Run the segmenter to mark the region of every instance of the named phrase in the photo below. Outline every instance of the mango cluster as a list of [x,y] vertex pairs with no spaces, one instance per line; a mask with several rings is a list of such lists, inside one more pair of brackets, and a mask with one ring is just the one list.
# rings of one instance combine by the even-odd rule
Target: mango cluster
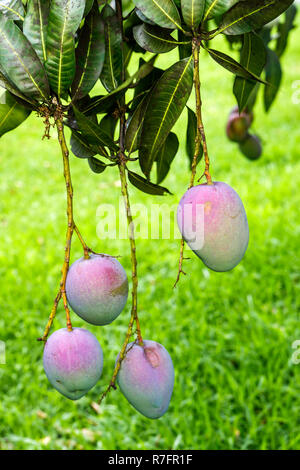
[[[66,293],[69,304],[73,310],[80,318],[93,325],[107,325],[115,321],[125,307],[128,297],[128,279],[124,269],[117,259],[108,255],[92,254],[87,258],[80,258],[71,265],[66,279]],[[46,342],[43,359],[45,373],[53,387],[63,395],[72,400],[77,400],[87,393],[100,379],[103,367],[103,351],[95,335],[83,328],[75,328],[71,331],[65,328],[55,331]],[[153,341],[145,340],[142,346],[134,343],[129,345],[117,377],[120,388],[126,398],[140,413],[149,418],[158,418],[166,412],[172,395],[174,380],[174,370],[172,361],[169,354],[163,346]]]
[[250,160],[256,160],[260,158],[263,150],[261,141],[259,137],[255,135],[250,133],[249,130],[252,124],[254,119],[253,112],[246,109],[240,113],[238,107],[234,107],[230,113],[226,127],[226,133],[228,138],[233,142],[238,143],[240,150],[244,156]]

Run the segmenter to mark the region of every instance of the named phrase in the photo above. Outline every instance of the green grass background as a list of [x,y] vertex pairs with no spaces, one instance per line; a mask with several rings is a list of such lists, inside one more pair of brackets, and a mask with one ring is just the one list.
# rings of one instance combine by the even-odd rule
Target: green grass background
[[[292,343],[300,338],[299,317],[300,298],[299,221],[300,193],[300,106],[292,103],[293,83],[300,78],[300,30],[293,33],[289,49],[284,59],[284,80],[278,99],[269,115],[265,115],[259,105],[254,125],[264,144],[264,157],[256,163],[247,161],[226,138],[224,128],[228,113],[233,105],[232,76],[203,55],[201,60],[204,112],[214,179],[227,182],[237,190],[244,202],[248,215],[251,235],[249,248],[243,261],[233,272],[218,274],[210,271],[194,256],[184,264],[187,273],[176,290],[171,289],[177,274],[179,247],[178,240],[138,240],[139,274],[139,309],[144,337],[162,343],[172,355],[176,373],[174,392],[168,412],[159,420],[148,420],[134,410],[119,391],[113,391],[97,413],[91,406],[109,381],[115,359],[125,336],[130,309],[130,301],[120,317],[110,326],[99,328],[88,326],[73,314],[73,325],[88,328],[95,333],[104,350],[105,361],[102,379],[86,396],[77,402],[69,401],[50,387],[42,368],[42,345],[35,340],[43,331],[58,286],[64,249],[66,221],[64,184],[60,151],[54,136],[49,142],[42,141],[43,127],[35,116],[31,116],[20,128],[2,138],[0,144],[0,272],[1,286],[0,309],[0,339],[6,342],[7,364],[0,366],[0,449],[300,449],[299,418],[300,365],[292,364]],[[122,256],[121,262],[130,274],[130,258],[128,240],[99,240],[96,231],[99,220],[95,212],[101,203],[113,204],[118,211],[120,192],[116,168],[99,175],[92,174],[86,162],[72,156],[71,161],[75,193],[76,220],[88,243],[97,251]],[[147,196],[130,187],[132,202],[142,202],[149,208],[152,203],[177,204],[189,182],[189,173],[184,149],[186,113],[176,126],[181,146],[165,184],[175,195],[158,198]],[[65,327],[65,316],[60,306],[54,328]],[[73,244],[72,261],[82,255],[77,239]],[[160,58],[163,67],[176,58],[176,53]]]

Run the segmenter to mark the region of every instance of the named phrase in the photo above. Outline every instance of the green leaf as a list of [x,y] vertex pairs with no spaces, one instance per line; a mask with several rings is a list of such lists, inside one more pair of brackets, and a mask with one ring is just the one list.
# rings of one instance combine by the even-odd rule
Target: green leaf
[[20,125],[29,115],[31,111],[24,107],[16,101],[12,94],[6,91],[0,96],[0,137],[6,133],[12,130]]
[[198,27],[203,17],[205,7],[207,2],[204,0],[181,0],[181,8],[184,21],[192,30],[196,30]]
[[27,8],[27,12],[25,18],[23,26],[23,32],[33,47],[39,57],[40,61],[43,63],[47,60],[47,55],[46,49],[47,35],[48,19],[50,8],[50,0],[29,0]]
[[141,191],[147,194],[156,195],[163,195],[167,193],[171,194],[169,190],[168,189],[155,184],[150,182],[141,176],[133,172],[128,170],[128,178],[132,185],[139,189]]
[[23,100],[32,105],[36,104],[34,100],[32,100],[21,93],[13,83],[9,80],[4,72],[0,69],[0,86],[8,91],[17,97]]
[[186,37],[182,31],[178,30],[178,38],[179,44],[178,48],[179,54],[179,59],[181,60],[191,56],[192,54],[192,42],[186,43],[185,42]]
[[72,94],[73,100],[80,99],[88,94],[92,90],[100,75],[103,67],[105,55],[104,28],[104,24],[97,7],[89,14],[81,31],[77,48],[76,49],[76,72],[72,87]]
[[24,19],[24,8],[22,2],[22,0],[0,0],[0,12],[8,18],[14,20],[19,20],[23,21]]
[[171,132],[168,136],[163,145],[159,150],[156,159],[157,183],[160,184],[166,177],[169,172],[172,163],[177,153],[179,146],[179,142],[176,134]]
[[282,14],[293,2],[295,0],[244,0],[234,5],[223,17],[217,32],[213,36],[222,32],[231,35],[244,34],[259,29],[263,26]]
[[147,109],[144,121],[141,139],[141,145],[139,154],[141,169],[148,178],[158,150],[163,144],[172,128],[181,114],[186,104],[191,92],[193,84],[193,61],[191,57],[176,63],[165,72],[159,80],[153,90]]
[[103,96],[97,96],[92,98],[86,107],[83,108],[83,112],[86,114],[95,113],[104,113],[108,112],[113,108],[116,101],[125,93],[132,83],[136,80],[141,80],[149,74],[150,74],[153,69],[153,58],[149,62],[145,62],[139,69],[136,73],[123,82],[120,86],[108,94]]
[[113,151],[118,151],[118,146],[112,141],[111,137],[102,130],[100,126],[87,117],[82,113],[73,105],[73,108],[75,116],[79,129],[82,133],[84,137],[86,137],[91,144],[94,144],[107,147]]
[[88,162],[91,169],[94,173],[99,174],[101,173],[106,169],[107,165],[106,165],[101,161],[93,157],[92,157],[88,159]]
[[143,23],[147,23],[151,25],[155,25],[155,22],[154,22],[146,17],[137,7],[135,10],[135,12],[138,17]]
[[65,98],[74,78],[76,65],[75,58],[75,47],[74,36],[81,22],[84,13],[85,3],[81,0],[52,0],[49,14],[47,36],[47,55],[46,68],[52,90],[57,94],[59,98]]
[[[253,33],[244,34],[243,45],[241,52],[241,65],[253,73],[257,76],[260,76],[266,63],[266,49],[263,41],[259,35]],[[254,81],[239,77],[236,77],[234,84],[233,91],[238,103],[240,112],[246,107],[249,98],[256,85]]]
[[168,33],[170,32],[158,26],[154,26],[143,24],[138,26],[134,27],[133,31],[134,37],[137,43],[144,49],[150,52],[157,53],[163,53],[168,52],[175,48],[178,44],[176,40]]
[[32,45],[40,59],[43,64],[47,58],[46,49],[47,31],[48,23],[48,19],[50,8],[50,0],[29,0],[27,11],[24,22],[23,27],[23,32]]
[[151,92],[142,99],[136,108],[133,114],[128,121],[125,138],[125,147],[128,151],[130,155],[132,153],[139,148],[143,124],[146,111],[151,95]]
[[102,11],[102,16],[105,26],[105,59],[103,69],[100,78],[103,85],[109,93],[121,85],[122,81],[123,52],[122,45],[122,30],[121,32],[119,21],[115,11],[107,4]]
[[277,40],[276,49],[276,53],[278,57],[282,56],[287,46],[289,34],[291,30],[295,27],[294,25],[294,21],[297,13],[297,9],[295,5],[291,5],[291,6],[286,12],[284,18],[284,22],[279,24],[278,26],[278,30],[279,36]]
[[0,19],[0,67],[5,73],[7,77],[22,93],[30,98],[37,100],[47,100],[50,93],[47,77],[44,69],[36,53],[26,37],[14,22],[6,19],[1,14]]
[[110,114],[107,114],[107,115],[103,117],[100,123],[100,126],[103,131],[110,136],[112,140],[114,140],[115,130],[118,122],[117,118]]
[[[153,87],[164,72],[161,68],[153,67],[150,73],[138,81],[137,85],[134,89],[134,95],[130,111],[131,114],[137,107],[141,101],[145,96],[148,92]],[[140,58],[139,64],[139,68],[143,67],[146,63],[143,58]]]
[[174,29],[176,28],[181,29],[181,22],[179,13],[176,6],[172,0],[133,0],[133,2],[141,11],[145,16],[154,22],[158,25],[165,28]]
[[205,21],[205,20],[220,16],[224,14],[226,12],[235,4],[239,2],[239,0],[206,0],[205,3],[205,12],[203,20]]
[[84,17],[86,17],[89,13],[93,6],[94,2],[94,0],[85,0],[86,4],[84,12]]
[[244,66],[240,64],[228,55],[216,50],[212,49],[207,49],[208,52],[213,59],[219,64],[234,74],[240,77],[248,79],[257,81],[261,83],[266,83],[260,77],[248,70]]
[[[195,112],[188,107],[187,106],[188,114],[188,122],[186,136],[186,152],[189,160],[190,166],[191,169],[192,167],[193,160],[194,158],[196,145],[197,127],[197,118]],[[203,147],[201,143],[200,151],[199,154],[197,158],[197,164],[199,163],[203,155]]]
[[79,158],[88,158],[92,157],[97,154],[97,151],[96,151],[89,146],[86,141],[81,135],[80,133],[74,130],[73,129],[71,136],[70,142],[71,150],[74,155]]
[[276,53],[272,50],[268,48],[267,51],[267,61],[265,71],[266,69],[266,78],[270,85],[270,86],[265,87],[264,94],[264,100],[265,110],[269,111],[276,97],[279,90],[282,77],[282,71],[279,59]]

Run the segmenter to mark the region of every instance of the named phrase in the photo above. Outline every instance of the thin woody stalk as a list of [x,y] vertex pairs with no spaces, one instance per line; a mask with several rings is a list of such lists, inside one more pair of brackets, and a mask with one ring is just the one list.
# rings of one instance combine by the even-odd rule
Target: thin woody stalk
[[[212,184],[212,182],[209,170],[210,164],[208,153],[206,138],[202,117],[201,83],[200,82],[199,57],[200,53],[200,45],[198,40],[194,38],[193,45],[194,69],[193,79],[195,91],[196,105],[197,129],[195,141],[195,149],[192,162],[190,183],[188,190],[194,186],[197,167],[197,162],[201,149],[201,145],[202,143],[205,160],[205,169],[204,174],[208,184]],[[185,242],[182,237],[181,242],[178,272],[174,287],[175,288],[179,281],[181,274],[186,274],[182,269],[184,257],[184,252]]]
[[[121,190],[124,201],[124,203],[129,231],[130,246],[131,254],[132,280],[132,301],[131,314],[125,339],[118,357],[111,380],[108,386],[101,396],[98,402],[100,405],[112,388],[116,388],[115,384],[122,362],[126,355],[128,345],[133,332],[134,323],[136,324],[136,328],[138,343],[143,347],[143,343],[137,309],[138,280],[137,269],[137,264],[136,249],[134,225],[131,210],[127,183],[126,172],[125,140],[125,101],[123,96],[119,101],[120,124],[119,144],[120,148],[119,157],[119,162],[118,166],[119,170],[121,185]],[[116,0],[116,9],[120,24],[123,32],[123,21],[122,4],[121,0]],[[122,76],[125,80],[125,71],[123,66]]]
[[62,270],[62,275],[60,283],[60,287],[56,297],[43,335],[41,339],[42,341],[46,341],[56,315],[58,305],[61,299],[63,300],[64,308],[66,313],[67,327],[69,331],[72,331],[72,326],[65,288],[66,280],[69,268],[70,258],[71,244],[74,231],[75,231],[83,247],[85,258],[88,258],[90,250],[85,243],[77,227],[74,222],[73,211],[73,189],[69,161],[69,152],[65,138],[62,117],[56,117],[55,122],[58,134],[58,139],[61,149],[63,160],[64,177],[66,182],[67,202],[67,227],[65,251],[65,255]]

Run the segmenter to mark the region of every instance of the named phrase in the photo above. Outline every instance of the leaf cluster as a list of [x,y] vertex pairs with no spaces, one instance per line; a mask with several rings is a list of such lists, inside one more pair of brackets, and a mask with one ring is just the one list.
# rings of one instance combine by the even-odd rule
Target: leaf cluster
[[[92,172],[101,173],[108,167],[118,164],[120,158],[125,159],[127,166],[133,159],[138,161],[142,175],[127,169],[130,183],[146,193],[160,195],[169,191],[161,185],[167,175],[178,151],[179,141],[172,129],[184,110],[188,112],[187,139],[186,151],[190,165],[194,155],[197,121],[195,112],[187,106],[194,84],[194,66],[193,49],[199,48],[207,51],[209,58],[235,75],[234,92],[241,110],[254,105],[258,86],[264,85],[265,106],[268,111],[276,96],[280,85],[281,73],[280,59],[287,45],[289,34],[293,27],[296,10],[292,0],[148,0],[117,1],[115,10],[108,2],[100,0],[3,0],[0,4],[0,85],[5,89],[0,101],[0,136],[21,124],[33,109],[48,119],[54,116],[59,106],[71,131],[71,150],[78,158],[87,159]],[[229,42],[240,49],[240,61],[216,49],[210,44],[221,33]],[[155,65],[158,54],[165,54],[177,48],[179,60],[164,70]],[[142,53],[137,70],[129,75],[129,66]],[[101,96],[93,93],[99,79],[105,91]],[[121,131],[120,120],[124,123],[125,132]],[[197,161],[203,156],[201,148]],[[152,183],[154,170],[156,177]]]

